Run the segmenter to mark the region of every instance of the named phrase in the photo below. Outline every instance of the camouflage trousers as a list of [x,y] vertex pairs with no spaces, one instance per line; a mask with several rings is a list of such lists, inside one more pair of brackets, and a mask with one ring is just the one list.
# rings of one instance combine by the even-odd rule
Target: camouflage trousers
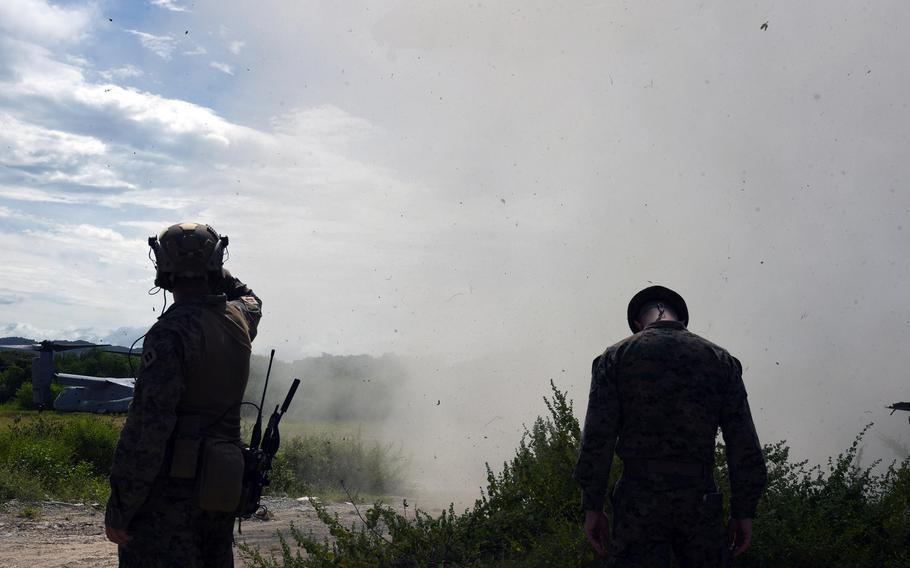
[[233,529],[234,517],[229,513],[213,513],[200,510],[194,503],[194,488],[192,480],[158,479],[148,499],[126,529],[132,538],[126,546],[119,546],[119,568],[233,568]]
[[699,487],[657,487],[646,480],[622,479],[617,484],[612,497],[613,517],[612,539],[608,565],[617,568],[669,568],[674,558],[680,568],[718,568],[730,566],[730,561],[723,516],[722,497],[712,482],[704,483]]

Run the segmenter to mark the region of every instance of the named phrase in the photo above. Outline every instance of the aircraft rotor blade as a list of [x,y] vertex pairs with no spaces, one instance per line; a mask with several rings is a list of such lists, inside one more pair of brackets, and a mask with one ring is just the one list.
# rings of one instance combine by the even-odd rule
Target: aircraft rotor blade
[[60,385],[94,388],[102,388],[108,385],[116,385],[128,387],[133,387],[135,383],[135,378],[125,378],[99,377],[66,373],[55,373],[55,378]]
[[[131,350],[127,347],[121,346],[108,346],[108,347],[101,349],[101,351],[111,353],[125,355],[129,355]],[[132,350],[132,354],[141,356],[142,352],[141,347],[134,347]]]

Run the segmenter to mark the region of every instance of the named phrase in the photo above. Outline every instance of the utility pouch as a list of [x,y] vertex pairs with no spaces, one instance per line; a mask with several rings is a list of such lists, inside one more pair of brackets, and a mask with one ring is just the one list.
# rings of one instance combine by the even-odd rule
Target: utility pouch
[[702,513],[706,519],[714,520],[715,519],[721,519],[723,512],[723,494],[719,492],[710,492],[712,493],[707,493],[702,496]]
[[173,478],[184,479],[193,479],[196,475],[200,448],[202,439],[199,433],[200,416],[196,415],[187,415],[178,418],[175,434],[171,448],[171,463],[168,475]]
[[203,511],[222,512],[236,512],[240,501],[244,470],[244,459],[242,450],[238,444],[234,441],[212,438],[205,438],[202,447],[202,455],[196,483],[196,503]]

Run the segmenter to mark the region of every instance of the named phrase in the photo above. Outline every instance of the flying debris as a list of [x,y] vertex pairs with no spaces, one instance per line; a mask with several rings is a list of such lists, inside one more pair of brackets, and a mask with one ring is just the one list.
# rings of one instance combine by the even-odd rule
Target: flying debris
[[123,347],[79,341],[55,341],[45,340],[37,343],[12,345],[0,345],[0,350],[13,351],[31,351],[37,353],[32,362],[32,372],[33,400],[39,410],[46,409],[50,400],[50,386],[53,380],[66,387],[53,402],[53,409],[62,412],[84,412],[109,413],[126,412],[132,399],[136,378],[121,378],[99,377],[56,372],[54,357],[56,352],[101,348],[103,351],[129,355],[129,350]]

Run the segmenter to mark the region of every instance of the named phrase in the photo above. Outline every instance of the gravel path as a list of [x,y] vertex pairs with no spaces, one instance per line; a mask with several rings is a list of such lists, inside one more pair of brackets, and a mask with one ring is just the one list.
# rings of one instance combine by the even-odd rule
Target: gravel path
[[[0,565],[4,568],[109,568],[118,566],[116,545],[106,540],[103,530],[104,506],[88,504],[73,504],[54,502],[27,504],[12,501],[0,505]],[[299,500],[288,498],[268,498],[263,500],[270,513],[268,520],[253,519],[242,524],[242,534],[237,534],[235,525],[235,542],[252,544],[262,551],[279,550],[278,531],[286,531],[291,522],[305,533],[310,532],[319,539],[329,536],[326,528],[318,519],[314,509],[307,499]],[[355,509],[350,503],[333,503],[327,505],[328,512],[338,515],[344,525],[361,524]],[[244,566],[235,547],[235,564],[238,568]]]

